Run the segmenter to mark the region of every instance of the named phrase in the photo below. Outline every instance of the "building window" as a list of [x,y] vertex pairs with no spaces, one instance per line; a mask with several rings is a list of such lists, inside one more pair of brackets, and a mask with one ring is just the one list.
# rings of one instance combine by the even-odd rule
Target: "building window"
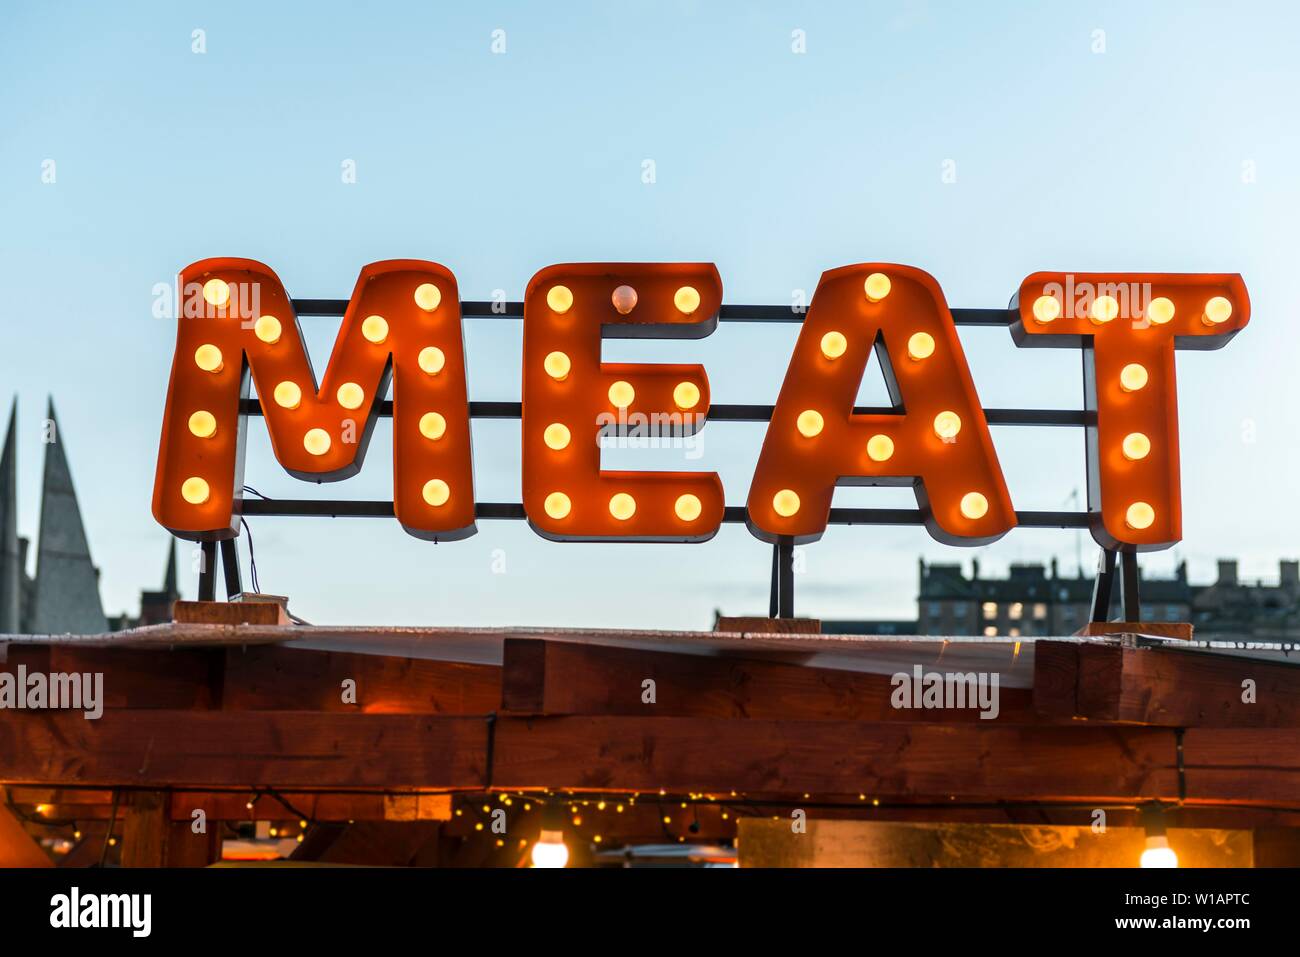
[[1010,637],[1015,638],[1019,638],[1021,634],[1020,629],[1014,627],[1010,628],[1008,633]]
[[997,635],[997,627],[989,625],[985,627],[983,632],[985,637],[993,637]]
[[1046,619],[1048,614],[1047,604],[1043,603],[1036,603],[1033,608],[1033,615],[1035,619],[1042,620]]
[[929,611],[929,616],[932,618],[939,618],[942,614],[942,604],[938,602],[931,602],[928,607]]
[[995,602],[984,602],[982,606],[982,614],[985,619],[994,619],[997,617],[998,607]]
[[1062,609],[1061,615],[1063,620],[1068,621],[1074,621],[1076,613],[1074,607],[1066,607]]
[[963,602],[954,603],[953,610],[954,617],[963,618],[968,614],[968,608],[967,603]]
[[1183,619],[1183,613],[1179,607],[1174,605],[1168,605],[1166,611],[1168,621],[1177,621]]
[[1014,620],[1020,620],[1023,616],[1023,604],[1019,602],[1014,602],[1009,607],[1009,617]]

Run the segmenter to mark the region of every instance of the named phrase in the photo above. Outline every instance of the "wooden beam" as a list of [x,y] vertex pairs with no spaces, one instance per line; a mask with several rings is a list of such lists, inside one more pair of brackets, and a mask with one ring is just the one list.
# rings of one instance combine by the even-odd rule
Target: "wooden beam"
[[0,868],[16,868],[53,867],[52,861],[8,808],[0,806]]

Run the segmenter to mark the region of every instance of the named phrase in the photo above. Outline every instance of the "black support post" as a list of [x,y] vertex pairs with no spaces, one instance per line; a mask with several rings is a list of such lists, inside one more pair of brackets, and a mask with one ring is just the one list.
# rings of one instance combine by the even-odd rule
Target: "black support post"
[[220,542],[225,589],[227,601],[231,600],[242,592],[242,587],[237,548],[235,539],[225,539]]
[[215,601],[216,541],[202,541],[201,546],[201,565],[199,579],[198,600],[203,601]]
[[1114,580],[1117,552],[1109,549],[1102,549],[1099,555],[1093,594],[1091,620],[1095,622],[1108,622]]
[[1119,556],[1121,566],[1120,591],[1121,606],[1124,622],[1141,622],[1139,573],[1136,552],[1124,551]]

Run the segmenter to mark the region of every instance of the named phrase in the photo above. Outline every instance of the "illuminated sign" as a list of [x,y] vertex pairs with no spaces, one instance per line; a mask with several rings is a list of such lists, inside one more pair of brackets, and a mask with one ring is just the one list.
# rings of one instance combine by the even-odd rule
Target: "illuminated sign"
[[[308,482],[336,481],[356,474],[391,387],[393,428],[393,512],[410,535],[443,540],[467,537],[476,531],[469,407],[459,294],[453,274],[438,264],[410,259],[372,263],[362,270],[319,383],[305,349],[293,303],[272,269],[251,260],[219,258],[195,262],[180,274],[177,343],[164,418],[152,508],[158,521],[179,537],[205,541],[233,538],[240,524],[245,418],[260,405],[276,458],[289,473]],[[743,514],[752,534],[767,541],[813,542],[825,532],[837,485],[902,485],[914,488],[921,520],[938,541],[975,546],[998,539],[1018,521],[949,307],[935,278],[915,267],[871,262],[827,271],[814,294],[771,417]],[[531,278],[523,304],[522,511],[538,534],[559,541],[705,541],[715,535],[728,511],[716,472],[603,471],[600,442],[604,437],[634,434],[649,423],[689,436],[704,426],[712,398],[702,365],[603,363],[604,338],[701,338],[713,332],[722,309],[722,281],[711,263],[599,264],[550,265]],[[1143,550],[1169,547],[1182,533],[1174,349],[1218,349],[1248,323],[1249,299],[1239,275],[1036,273],[1022,283],[1005,318],[1017,345],[1080,348],[1084,359],[1089,515],[1094,538],[1107,549]],[[873,354],[881,366],[894,408],[855,412],[854,398]],[[249,403],[250,377],[259,401]]]

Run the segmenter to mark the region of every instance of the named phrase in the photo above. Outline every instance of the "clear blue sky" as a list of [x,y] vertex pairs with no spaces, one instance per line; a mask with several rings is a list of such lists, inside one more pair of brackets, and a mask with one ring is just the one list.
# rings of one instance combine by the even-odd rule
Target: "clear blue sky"
[[[907,262],[932,272],[954,306],[1003,306],[1023,276],[1037,269],[1241,271],[1253,298],[1252,325],[1222,352],[1180,354],[1185,543],[1143,560],[1153,574],[1187,557],[1194,578],[1211,576],[1215,557],[1240,556],[1244,575],[1275,576],[1276,559],[1300,554],[1295,410],[1299,405],[1295,223],[1300,204],[1296,7],[1285,3],[737,3],[443,4],[6,3],[0,13],[0,394],[20,396],[21,531],[36,534],[45,394],[54,394],[109,613],[135,609],[140,587],[157,587],[167,538],[148,507],[174,331],[152,315],[152,288],[195,259],[224,254],[268,262],[296,297],[346,297],[363,263],[396,256],[434,259],[454,270],[465,298],[519,297],[534,270],[564,260],[701,260],[717,262],[729,302],[786,302],[833,266],[872,260]],[[715,606],[729,613],[764,612],[770,551],[738,526],[702,546],[552,545],[520,523],[485,522],[469,541],[434,546],[405,536],[394,521],[260,519],[252,523],[263,590],[291,595],[295,611],[314,622],[707,626]],[[914,615],[915,560],[981,560],[988,569],[1057,555],[1074,568],[1076,533],[1018,530],[983,550],[940,547],[918,529],[833,529],[806,553],[796,610],[825,617]],[[796,331],[729,325],[702,343],[610,342],[608,359],[704,361],[718,402],[772,402]],[[1075,353],[1016,350],[1005,330],[962,330],[983,404],[1077,407],[1081,394]],[[993,434],[1017,508],[1058,508],[1084,482],[1081,433],[997,428]],[[678,452],[606,454],[609,467],[717,468],[732,504],[743,504],[761,436],[760,426],[713,424],[704,429],[704,458],[685,465]],[[390,497],[390,434],[381,426],[361,477],[318,489],[286,476],[254,422],[245,480],[272,496]],[[466,321],[473,398],[519,398],[519,324]],[[519,500],[518,422],[475,423],[478,499]],[[908,504],[900,490],[841,490],[836,504]],[[336,321],[307,318],[320,370]],[[657,183],[641,183],[642,160],[655,160]],[[355,160],[357,183],[341,183],[341,163]],[[791,52],[793,30],[805,30],[807,53]],[[206,31],[206,53],[192,53],[193,30]],[[944,160],[956,161],[957,182],[941,181]],[[490,50],[495,29],[505,30],[506,53]],[[57,182],[42,183],[42,163],[53,159]]]

